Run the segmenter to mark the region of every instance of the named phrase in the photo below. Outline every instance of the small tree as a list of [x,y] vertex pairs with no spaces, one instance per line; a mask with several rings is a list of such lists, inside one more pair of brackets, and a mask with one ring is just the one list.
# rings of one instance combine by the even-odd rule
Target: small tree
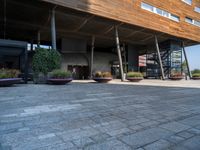
[[55,50],[51,49],[50,50],[42,48],[38,48],[37,47],[36,52],[33,57],[33,70],[35,74],[44,73],[42,74],[47,75],[48,72],[50,72],[55,69],[59,69],[61,65],[61,56],[59,52]]

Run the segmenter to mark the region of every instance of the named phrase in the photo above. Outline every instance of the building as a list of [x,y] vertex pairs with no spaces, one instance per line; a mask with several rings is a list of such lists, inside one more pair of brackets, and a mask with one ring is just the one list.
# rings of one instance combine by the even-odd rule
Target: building
[[[0,0],[0,38],[3,39],[22,41],[33,44],[49,45],[61,52],[63,56],[63,60],[62,67],[77,73],[77,78],[85,79],[92,75],[93,72],[99,70],[111,71],[114,76],[119,77],[123,80],[124,71],[131,70],[137,71],[140,69],[139,62],[139,56],[146,55],[146,68],[141,70],[146,71],[147,77],[161,77],[164,79],[170,75],[171,70],[176,69],[181,70],[182,49],[184,53],[184,47],[199,44],[200,42],[200,0],[162,0],[158,1],[152,0],[112,0],[108,1],[104,0],[36,0],[32,1],[22,0]],[[5,63],[9,54],[5,52],[1,54],[1,62]],[[174,57],[175,53],[179,53]]]

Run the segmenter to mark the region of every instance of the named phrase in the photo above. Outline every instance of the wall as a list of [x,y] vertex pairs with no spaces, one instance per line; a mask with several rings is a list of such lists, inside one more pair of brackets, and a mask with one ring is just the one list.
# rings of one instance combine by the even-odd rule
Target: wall
[[[110,53],[96,52],[94,50],[94,60],[93,71],[111,71],[111,62],[114,61],[118,60],[118,56]],[[62,54],[62,69],[68,69],[68,65],[72,65],[89,66],[90,58],[90,54],[88,53],[86,54]]]

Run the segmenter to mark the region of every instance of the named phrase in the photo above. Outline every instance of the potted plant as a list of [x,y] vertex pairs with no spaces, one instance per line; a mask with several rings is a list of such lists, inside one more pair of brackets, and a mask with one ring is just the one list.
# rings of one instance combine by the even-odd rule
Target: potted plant
[[112,80],[112,76],[110,72],[103,72],[99,71],[95,73],[93,80],[94,80],[99,83],[106,83]]
[[174,80],[181,80],[185,77],[181,74],[183,73],[178,72],[176,73],[172,73],[169,78],[169,79]]
[[8,86],[19,83],[21,82],[22,78],[18,78],[19,73],[20,74],[19,70],[13,69],[0,69],[0,86]]
[[127,80],[131,81],[132,82],[138,82],[142,80],[143,80],[143,74],[139,72],[128,72],[127,75]]
[[60,53],[56,50],[51,49],[37,48],[35,53],[33,57],[33,63],[34,79],[34,83],[46,83],[47,79],[48,72],[50,72],[56,69],[59,69],[61,65],[61,57]]
[[48,76],[49,76],[47,82],[48,80],[48,83],[59,85],[63,85],[72,81],[73,80],[72,77],[72,73],[70,71],[66,71],[58,69],[56,70],[52,70],[54,71],[50,72]]
[[200,80],[200,73],[196,73],[192,74],[192,79],[195,80]]

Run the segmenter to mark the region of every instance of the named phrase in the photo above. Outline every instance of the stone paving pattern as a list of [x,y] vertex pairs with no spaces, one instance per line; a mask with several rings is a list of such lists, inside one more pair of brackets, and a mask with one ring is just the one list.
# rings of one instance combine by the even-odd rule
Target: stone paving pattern
[[71,83],[71,84],[60,86],[27,84],[29,85],[18,85],[11,87],[0,88],[0,150],[92,150],[160,150],[164,149],[175,150],[200,150],[200,88],[194,88],[168,87],[133,85],[100,84],[92,83]]

